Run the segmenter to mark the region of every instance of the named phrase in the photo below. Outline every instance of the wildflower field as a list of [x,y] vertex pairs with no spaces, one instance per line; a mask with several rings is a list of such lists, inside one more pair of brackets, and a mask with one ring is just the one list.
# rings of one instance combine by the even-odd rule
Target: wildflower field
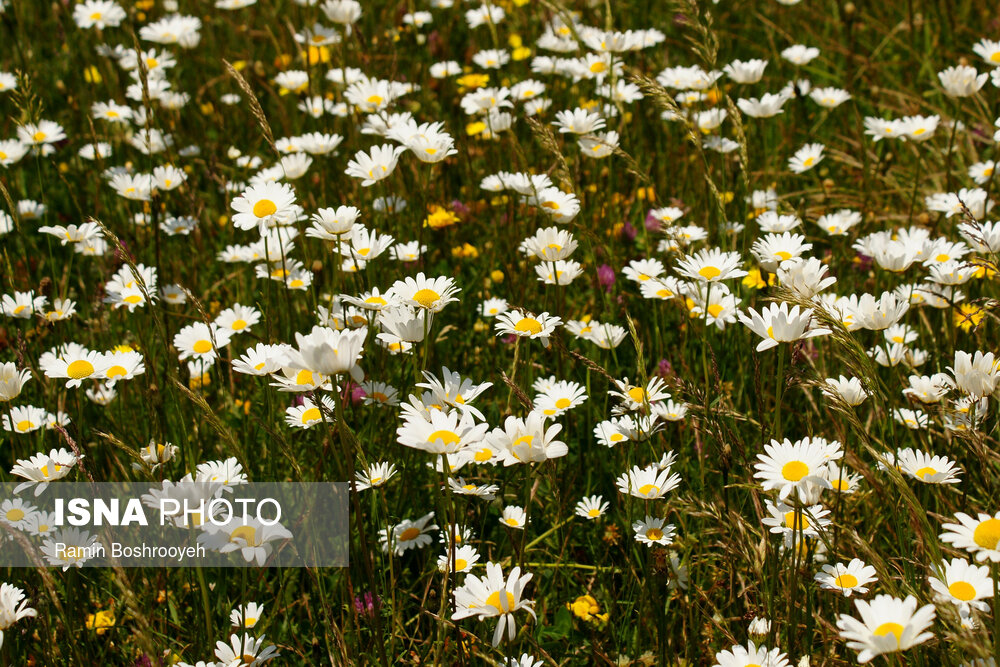
[[[0,0],[0,483],[0,547],[36,538],[42,546],[33,568],[0,561],[0,664],[49,666],[480,665],[519,667],[598,665],[769,667],[858,664],[995,667],[1000,656],[1000,486],[999,225],[994,208],[1000,117],[1000,20],[997,3],[980,0],[186,0]],[[134,482],[152,498],[223,497],[249,482],[343,482],[350,562],[344,567],[282,567],[276,561],[291,524],[188,522],[192,537],[237,567],[87,567],[100,531],[41,508],[69,483]]]

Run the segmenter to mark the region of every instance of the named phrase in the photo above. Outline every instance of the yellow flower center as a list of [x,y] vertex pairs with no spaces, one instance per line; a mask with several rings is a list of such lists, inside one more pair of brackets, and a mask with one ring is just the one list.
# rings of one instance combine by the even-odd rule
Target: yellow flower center
[[714,266],[705,266],[698,271],[698,274],[707,280],[711,280],[721,275],[721,270]]
[[460,437],[452,431],[448,430],[439,430],[430,434],[427,440],[428,443],[432,443],[439,440],[446,445],[452,445],[460,442]]
[[235,331],[240,331],[246,328],[249,324],[243,319],[237,319],[231,324],[231,328]]
[[508,591],[504,591],[506,598],[506,610],[501,605],[500,591],[495,591],[488,596],[486,600],[486,605],[494,607],[501,614],[507,613],[513,610],[516,601],[514,595]]
[[202,354],[206,354],[212,350],[212,345],[211,341],[204,339],[195,342],[192,348],[195,353]]
[[108,369],[106,373],[108,379],[112,379],[123,376],[127,375],[127,369],[120,365],[115,365]]
[[813,157],[809,157],[803,161],[803,166],[808,167],[812,167],[815,162],[815,158]]
[[950,594],[955,598],[964,602],[970,601],[976,597],[976,590],[974,586],[964,581],[958,581],[951,584],[948,589]]
[[300,419],[303,424],[306,424],[312,422],[317,421],[321,419],[321,415],[320,411],[317,407],[313,407],[306,410],[302,412]]
[[70,363],[67,368],[67,375],[71,378],[77,380],[88,377],[94,373],[95,369],[93,365],[89,361],[80,359]]
[[663,537],[663,531],[657,528],[650,528],[646,533],[646,537],[649,541],[653,541],[655,542],[661,540]]
[[11,508],[6,514],[7,520],[14,522],[20,521],[25,517],[25,513],[22,509],[18,508]]
[[904,627],[898,623],[890,622],[886,622],[876,628],[873,634],[878,637],[883,637],[891,634],[896,637],[897,647],[901,641],[901,637],[904,631]]
[[980,523],[975,529],[973,535],[973,539],[976,544],[982,548],[991,550],[996,549],[998,542],[1000,542],[1000,520],[992,518]]
[[594,518],[599,517],[601,513],[599,509],[595,508],[591,508],[587,513],[589,517]]
[[563,397],[556,400],[555,403],[555,407],[561,410],[569,408],[572,402],[567,398]]
[[36,131],[32,136],[33,141],[38,142],[43,142],[47,135],[44,131]]
[[124,297],[123,302],[130,304],[137,304],[142,302],[142,297],[139,295],[131,295]]
[[304,369],[299,371],[296,375],[295,379],[295,383],[299,385],[309,385],[314,384],[313,373],[308,370]]
[[435,290],[424,288],[417,291],[412,299],[425,308],[430,309],[441,297]]
[[774,256],[779,257],[782,261],[787,260],[791,258],[792,254],[786,251],[778,251],[774,253]]
[[636,403],[644,403],[647,399],[647,394],[644,388],[640,387],[633,387],[626,392],[629,398]]
[[805,515],[795,516],[795,512],[791,511],[786,513],[784,517],[786,526],[794,530],[805,530],[810,527],[810,523],[808,519]]
[[834,581],[834,585],[842,589],[851,589],[858,585],[858,580],[853,574],[845,573],[837,577]]
[[638,488],[639,493],[644,496],[649,496],[659,494],[660,488],[653,484],[646,484]]
[[16,428],[18,432],[26,432],[35,428],[36,424],[29,420],[22,420],[16,424]]
[[529,317],[524,317],[515,326],[515,331],[521,333],[526,333],[530,335],[533,335],[541,333],[542,329],[541,323],[537,320]]
[[712,304],[707,309],[709,314],[714,318],[718,317],[720,313],[724,310],[723,306],[719,304]]
[[262,199],[254,204],[252,211],[255,217],[262,218],[272,215],[277,211],[277,207],[275,203],[268,199]]
[[518,520],[515,518],[508,518],[504,520],[507,524],[508,525],[517,527],[519,524]]
[[416,538],[420,533],[420,529],[415,526],[411,526],[398,535],[401,542],[408,542]]
[[455,558],[455,570],[460,571],[465,570],[468,566],[468,560],[460,558]]
[[802,478],[809,474],[809,469],[808,465],[800,461],[791,461],[782,466],[782,475],[786,480],[796,482],[800,481]]
[[492,459],[493,455],[492,451],[488,448],[484,448],[476,452],[474,456],[474,461],[481,463],[486,462]]

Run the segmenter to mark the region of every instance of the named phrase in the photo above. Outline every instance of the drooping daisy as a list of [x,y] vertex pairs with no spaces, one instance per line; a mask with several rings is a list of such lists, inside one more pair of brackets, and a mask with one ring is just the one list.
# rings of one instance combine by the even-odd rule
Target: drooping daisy
[[34,455],[27,459],[18,459],[10,472],[11,474],[29,480],[18,484],[13,491],[19,493],[34,486],[34,495],[38,496],[46,489],[49,483],[67,476],[78,461],[77,457],[72,452],[62,449],[52,449],[48,454],[40,453]]
[[349,162],[346,174],[354,178],[363,179],[361,185],[367,188],[390,175],[394,170],[401,154],[408,149],[404,146],[394,146],[390,144],[385,144],[380,146],[373,146],[369,154],[363,151],[357,152],[354,159]]
[[381,486],[390,480],[396,473],[396,466],[387,462],[378,462],[370,464],[366,469],[355,472],[357,490],[360,491]]

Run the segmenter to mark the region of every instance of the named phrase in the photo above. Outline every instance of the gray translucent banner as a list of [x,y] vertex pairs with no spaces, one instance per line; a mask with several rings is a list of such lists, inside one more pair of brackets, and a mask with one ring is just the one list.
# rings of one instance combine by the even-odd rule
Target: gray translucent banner
[[20,484],[0,483],[0,567],[246,567],[343,567],[348,565],[349,540],[348,483],[262,483],[231,485],[224,482],[182,481],[178,482],[82,483]]

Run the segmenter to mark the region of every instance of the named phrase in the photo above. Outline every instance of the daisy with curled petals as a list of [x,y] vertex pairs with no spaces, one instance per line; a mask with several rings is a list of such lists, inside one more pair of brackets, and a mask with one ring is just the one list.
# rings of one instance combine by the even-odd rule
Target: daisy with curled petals
[[955,484],[960,482],[958,475],[962,472],[956,464],[945,457],[930,454],[917,450],[906,448],[898,451],[896,457],[896,464],[901,472],[924,483],[937,484]]
[[0,401],[4,402],[11,401],[19,395],[25,383],[31,379],[31,370],[25,369],[18,371],[16,364],[12,362],[7,362],[0,365]]
[[367,327],[338,331],[328,327],[314,326],[311,332],[306,335],[296,332],[297,348],[290,349],[288,353],[288,365],[293,368],[312,371],[331,377],[340,374],[348,373],[357,380],[362,379],[363,375],[357,365],[362,354],[368,331]]
[[448,552],[439,556],[437,560],[437,566],[439,571],[443,573],[448,572],[452,570],[456,573],[468,573],[481,557],[475,548],[469,545],[464,545],[456,547],[453,559]]
[[629,411],[638,411],[643,410],[645,406],[672,398],[671,394],[666,391],[667,386],[659,376],[653,376],[647,382],[645,386],[630,384],[628,377],[620,381],[615,380],[615,388],[608,391],[609,395],[615,397],[622,403],[622,407]]
[[494,385],[490,382],[478,383],[469,378],[463,378],[459,373],[450,371],[447,367],[442,367],[442,379],[440,380],[433,374],[426,371],[421,371],[427,381],[414,386],[427,389],[431,392],[436,400],[455,408],[461,412],[470,411],[480,419],[484,419],[482,413],[469,404],[486,390]]
[[456,286],[453,277],[443,276],[428,279],[422,271],[415,277],[407,277],[394,283],[389,290],[408,305],[435,313],[440,312],[448,304],[460,300],[453,296],[462,290]]
[[557,223],[569,223],[580,211],[580,199],[574,194],[565,192],[555,187],[547,187],[538,192],[537,199],[532,196],[529,200],[541,207],[543,211]]
[[271,345],[259,343],[252,348],[248,348],[240,358],[232,361],[233,370],[239,373],[251,375],[267,375],[279,371],[287,362],[287,351],[291,347],[286,345]]
[[398,442],[405,446],[425,451],[432,454],[445,455],[454,454],[483,440],[489,427],[488,424],[476,424],[471,414],[455,411],[446,413],[432,408],[426,418],[416,417],[407,420],[397,430]]
[[355,473],[356,480],[355,485],[358,491],[379,487],[388,482],[396,473],[396,466],[387,462],[377,462],[371,464],[365,469]]
[[352,230],[361,213],[355,206],[340,206],[336,208],[320,208],[311,217],[311,226],[306,231],[306,236],[332,241],[339,241],[341,236]]
[[519,248],[522,252],[543,261],[552,262],[566,259],[576,250],[578,243],[570,232],[556,227],[541,228],[532,236],[525,239],[521,244]]
[[824,158],[824,145],[817,143],[811,143],[805,145],[797,151],[788,161],[789,170],[796,174],[800,174],[810,170],[820,163]]
[[251,186],[232,202],[231,206],[237,213],[231,218],[235,227],[244,230],[258,229],[262,232],[277,222],[286,220],[293,211],[293,207],[296,198],[294,190],[287,183],[268,182],[260,185]]
[[698,253],[678,260],[677,267],[678,272],[694,281],[709,282],[715,282],[742,277],[747,275],[746,271],[739,269],[741,259],[738,252],[725,252],[716,248],[701,249]]
[[[390,546],[396,556],[400,556],[408,550],[414,548],[422,548],[432,543],[432,538],[429,533],[439,528],[436,524],[428,524],[434,517],[433,511],[414,521],[406,519],[388,529],[379,529],[379,538],[383,552],[388,553]],[[389,534],[391,530],[391,542]]]
[[755,348],[759,352],[774,347],[783,342],[791,342],[812,337],[830,334],[830,329],[812,326],[812,309],[801,310],[797,304],[789,310],[787,303],[783,302],[780,304],[771,303],[759,313],[751,308],[748,316],[741,312],[737,314],[740,321],[763,339]]
[[820,530],[824,530],[831,524],[831,520],[825,517],[831,513],[820,505],[814,505],[797,509],[782,502],[776,504],[767,499],[766,508],[770,516],[763,518],[762,523],[769,528],[771,533],[783,535],[785,544],[790,545],[793,540],[793,534],[814,537],[818,537]]
[[847,565],[838,562],[834,565],[822,565],[822,572],[816,573],[814,578],[823,589],[836,591],[842,593],[844,597],[849,597],[854,593],[865,594],[869,590],[866,585],[877,581],[876,570],[859,559],[855,558]]
[[906,650],[933,638],[933,633],[924,631],[933,623],[936,615],[934,605],[926,605],[917,610],[917,599],[910,595],[904,600],[888,595],[878,595],[870,602],[856,599],[855,604],[861,620],[842,613],[836,622],[841,638],[847,640],[847,647],[860,652],[856,659],[863,665],[878,655]]
[[547,425],[545,416],[535,410],[522,419],[512,415],[506,418],[502,427],[495,428],[486,438],[492,448],[499,452],[505,467],[520,463],[537,463],[564,456],[569,452],[566,443],[555,439],[562,429],[560,424]]
[[993,515],[980,513],[974,518],[964,513],[956,513],[955,517],[959,523],[947,523],[942,526],[944,532],[939,536],[942,541],[950,544],[956,548],[965,550],[973,554],[978,562],[989,560],[994,563],[1000,562],[1000,550],[997,545],[1000,541],[1000,511]]
[[977,399],[991,395],[995,390],[1000,379],[1000,360],[997,360],[992,352],[977,351],[973,354],[957,350],[955,352],[954,365],[948,368],[954,379],[956,387],[971,397]]
[[651,466],[644,468],[635,465],[631,470],[617,478],[616,482],[619,492],[646,500],[661,499],[680,484],[681,476],[676,473],[671,474],[670,468],[661,470],[656,466]]
[[813,247],[811,243],[805,243],[805,236],[787,231],[783,233],[768,233],[755,241],[751,247],[751,252],[762,269],[770,273],[776,273],[778,268],[784,262],[800,256]]
[[460,495],[476,496],[490,502],[495,499],[495,495],[499,488],[496,484],[484,484],[478,485],[474,483],[465,481],[465,479],[460,477],[456,478],[448,477],[448,486],[451,492]]
[[826,466],[829,458],[826,443],[808,437],[793,443],[787,438],[781,442],[774,440],[764,446],[765,453],[757,455],[760,462],[755,464],[756,472],[753,477],[760,480],[765,491],[778,490],[780,499],[785,500],[794,491],[798,492],[798,497],[805,500],[810,483],[828,490],[831,486],[826,477]]
[[576,504],[575,511],[576,515],[589,520],[594,520],[603,516],[609,510],[609,504],[603,501],[602,497],[598,495],[586,496]]
[[867,392],[859,379],[855,377],[847,378],[842,375],[837,378],[827,378],[821,388],[825,395],[838,398],[851,406],[857,406],[864,402],[868,396]]
[[548,312],[544,312],[536,316],[532,316],[517,309],[512,309],[507,312],[499,314],[496,319],[495,328],[499,335],[513,335],[520,338],[525,337],[533,339],[539,339],[546,349],[549,345],[549,339],[556,327],[562,324],[561,318],[554,316],[550,316]]
[[994,588],[989,566],[976,566],[961,558],[953,558],[950,562],[942,561],[934,570],[934,575],[927,578],[938,600],[954,604],[962,611],[967,613],[970,609],[986,612],[990,606],[982,600],[992,598]]
[[644,520],[635,522],[632,527],[634,532],[634,538],[640,543],[651,547],[655,545],[666,546],[672,543],[675,532],[675,527],[671,524],[666,524],[666,520],[661,518],[655,518],[647,515]]
[[48,454],[40,453],[34,455],[27,459],[19,459],[11,470],[11,474],[29,480],[19,484],[14,488],[14,493],[19,493],[34,486],[34,495],[38,496],[46,489],[49,483],[67,476],[79,459],[72,453],[62,449],[52,449]]
[[479,309],[481,316],[489,318],[494,317],[508,310],[509,306],[508,302],[504,299],[495,297],[486,299],[483,301]]
[[533,575],[529,574],[522,575],[519,567],[514,567],[505,579],[500,563],[487,562],[486,567],[486,575],[481,578],[472,574],[468,575],[463,585],[454,591],[454,609],[452,620],[458,620],[475,615],[480,620],[496,617],[499,619],[492,641],[493,646],[497,646],[506,633],[507,640],[513,640],[516,634],[515,612],[525,610],[535,619],[534,602],[523,597],[525,587],[530,581]]
[[385,144],[380,146],[373,146],[369,153],[362,151],[357,152],[353,160],[349,162],[345,173],[354,178],[363,179],[361,185],[365,187],[369,187],[390,175],[394,170],[398,162],[399,157],[408,149],[404,146],[394,146],[390,144]]
[[716,654],[714,667],[748,667],[752,666],[763,667],[788,667],[789,663],[787,656],[777,648],[769,650],[763,645],[759,646],[749,639],[746,646],[739,645],[733,646],[731,650],[722,651]]
[[510,528],[523,530],[527,522],[527,517],[523,508],[519,506],[508,506],[503,509],[500,521],[501,525]]

